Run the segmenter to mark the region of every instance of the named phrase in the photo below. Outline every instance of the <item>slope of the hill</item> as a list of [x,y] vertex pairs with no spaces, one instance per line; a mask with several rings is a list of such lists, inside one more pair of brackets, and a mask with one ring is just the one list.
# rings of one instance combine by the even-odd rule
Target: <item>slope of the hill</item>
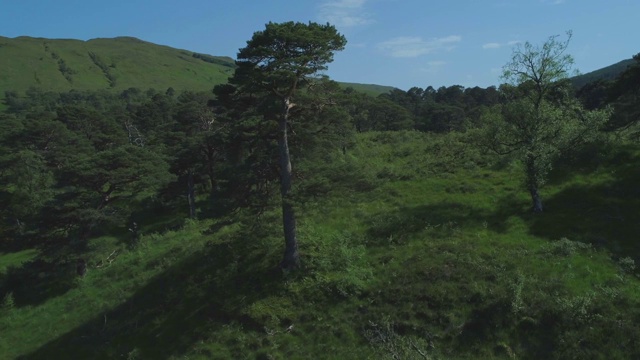
[[376,96],[384,93],[388,93],[395,88],[390,86],[371,84],[352,83],[346,82],[341,82],[342,88],[351,88],[359,92],[367,94],[372,96]]
[[627,59],[619,62],[594,71],[576,76],[571,78],[571,82],[576,89],[580,89],[585,85],[592,82],[599,80],[613,80],[620,74],[627,69],[627,67],[634,63],[634,59]]
[[189,89],[194,90],[207,90],[217,84],[225,82],[235,69],[232,58],[207,56],[155,44],[128,37],[121,37],[110,39],[93,39],[88,41],[23,37],[13,38],[0,37],[0,92],[3,97],[5,91],[24,91],[33,86],[51,91],[113,89],[121,90],[133,87],[144,89],[151,88],[162,90],[172,87],[177,90]]

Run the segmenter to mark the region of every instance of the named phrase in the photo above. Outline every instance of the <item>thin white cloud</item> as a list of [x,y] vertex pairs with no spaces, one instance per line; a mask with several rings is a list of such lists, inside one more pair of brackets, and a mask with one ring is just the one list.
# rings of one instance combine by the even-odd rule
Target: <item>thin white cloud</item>
[[481,48],[486,49],[491,49],[500,48],[501,46],[501,44],[499,43],[487,43],[481,46],[483,47]]
[[420,68],[420,71],[430,73],[435,73],[437,72],[443,67],[447,64],[445,61],[438,60],[436,61],[431,61],[427,62],[426,67]]
[[326,1],[319,6],[319,17],[321,21],[330,23],[338,27],[351,27],[369,24],[373,22],[371,15],[365,12],[364,7],[367,1],[368,0],[335,0],[333,1]]
[[482,47],[484,49],[497,49],[506,46],[511,46],[516,45],[521,43],[521,41],[517,40],[512,40],[505,43],[492,42],[483,44]]
[[398,37],[379,43],[377,47],[392,57],[417,57],[421,55],[450,50],[454,48],[456,43],[461,41],[461,36],[456,35],[452,35],[441,38],[436,38],[428,40],[424,40],[419,37]]
[[559,5],[565,3],[565,0],[541,0],[542,4],[543,3],[554,5]]

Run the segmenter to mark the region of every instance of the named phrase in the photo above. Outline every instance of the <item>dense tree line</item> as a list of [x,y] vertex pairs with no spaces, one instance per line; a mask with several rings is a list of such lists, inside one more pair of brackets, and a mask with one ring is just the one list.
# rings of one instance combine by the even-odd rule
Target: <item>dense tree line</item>
[[420,131],[443,133],[453,131],[462,131],[479,125],[481,116],[484,111],[492,106],[503,102],[504,98],[496,87],[481,88],[479,87],[467,88],[457,85],[435,89],[430,86],[424,89],[415,86],[407,91],[395,89],[376,98],[352,92],[348,102],[348,108],[354,120],[355,127],[358,132],[369,131],[386,131],[414,129]]

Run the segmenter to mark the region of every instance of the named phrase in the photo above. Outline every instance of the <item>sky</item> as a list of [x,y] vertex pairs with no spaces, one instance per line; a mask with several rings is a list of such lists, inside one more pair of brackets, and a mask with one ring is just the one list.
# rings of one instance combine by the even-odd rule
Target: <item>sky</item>
[[211,55],[235,57],[239,49],[244,47],[255,31],[263,30],[266,23],[291,21],[329,23],[335,26],[348,40],[345,50],[337,53],[326,74],[338,81],[386,85],[406,90],[415,86],[423,88],[457,85],[466,87],[499,85],[502,66],[508,62],[514,47],[526,41],[540,45],[551,36],[558,35],[563,39],[569,29],[573,34],[568,51],[575,59],[575,69],[586,73],[631,57],[640,51],[640,39],[637,25],[640,19],[640,0],[313,0],[99,0],[0,0],[0,36],[11,37],[24,36],[86,40],[122,36],[131,36],[154,43]]

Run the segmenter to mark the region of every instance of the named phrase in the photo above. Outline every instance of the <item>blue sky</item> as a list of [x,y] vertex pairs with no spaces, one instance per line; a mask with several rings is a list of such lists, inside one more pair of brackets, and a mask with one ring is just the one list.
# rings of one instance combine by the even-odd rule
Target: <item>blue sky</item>
[[574,31],[569,51],[575,58],[575,67],[582,72],[588,72],[628,58],[640,51],[640,38],[638,34],[640,15],[640,0],[296,0],[207,0],[100,0],[3,0],[0,7],[0,36],[13,37],[25,35],[34,37],[88,39],[100,37],[133,36],[151,42],[208,54],[234,57],[254,32],[263,29],[266,22],[302,21],[331,22],[348,39],[347,49],[335,55],[335,61],[329,65],[328,75],[338,81],[382,84],[400,88],[460,85],[467,87],[498,85],[501,66],[509,60],[513,45],[526,41],[541,43],[551,35]]

